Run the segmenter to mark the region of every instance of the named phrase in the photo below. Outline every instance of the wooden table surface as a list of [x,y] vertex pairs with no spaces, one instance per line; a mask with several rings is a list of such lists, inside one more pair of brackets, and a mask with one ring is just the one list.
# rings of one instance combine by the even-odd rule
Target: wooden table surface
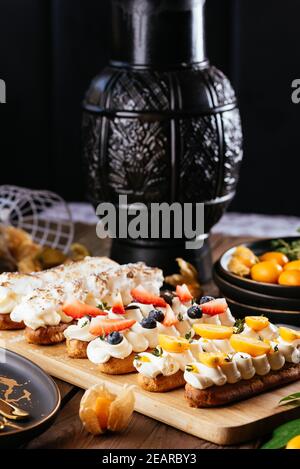
[[[62,398],[61,409],[53,426],[41,436],[28,443],[25,447],[29,449],[88,449],[130,449],[201,449],[224,448],[187,434],[135,412],[130,424],[126,431],[120,434],[109,434],[99,437],[95,437],[89,434],[83,429],[78,416],[79,404],[83,393],[81,389],[56,379]],[[95,227],[78,224],[76,228],[76,241],[81,242],[89,248],[93,255],[109,255],[109,242],[98,239],[95,232]],[[212,235],[211,244],[214,261],[227,249],[238,242],[246,242],[252,238],[236,238],[219,235]],[[216,286],[211,282],[203,287],[206,294],[217,294]],[[261,442],[257,440],[252,442],[234,447],[235,448],[257,448]]]

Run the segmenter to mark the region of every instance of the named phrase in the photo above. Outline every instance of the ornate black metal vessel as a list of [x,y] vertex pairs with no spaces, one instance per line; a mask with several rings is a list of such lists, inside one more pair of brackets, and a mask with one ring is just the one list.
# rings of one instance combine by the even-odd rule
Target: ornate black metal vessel
[[[205,202],[205,237],[224,212],[235,193],[242,153],[242,137],[240,117],[233,89],[224,74],[209,64],[205,52],[203,13],[204,0],[112,0],[113,22],[112,51],[110,64],[92,83],[85,97],[83,130],[84,144],[84,156],[87,169],[89,196],[95,206],[102,201],[110,201],[118,205],[118,195],[127,195],[129,203],[174,202]],[[150,264],[160,265],[167,272],[174,270],[175,257],[182,256],[196,264],[203,281],[210,277],[210,253],[207,241],[200,250],[185,250],[185,240],[126,240],[114,240],[111,256],[120,262],[144,260]]]

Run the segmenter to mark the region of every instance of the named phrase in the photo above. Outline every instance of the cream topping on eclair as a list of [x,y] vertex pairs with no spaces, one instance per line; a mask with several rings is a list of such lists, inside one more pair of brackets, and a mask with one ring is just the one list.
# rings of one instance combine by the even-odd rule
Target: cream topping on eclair
[[68,327],[64,332],[65,337],[70,340],[77,340],[85,342],[89,342],[95,339],[95,336],[93,335],[89,332],[90,324],[90,319],[87,317],[83,317],[78,320],[77,324],[73,324]]
[[151,353],[143,352],[138,355],[134,360],[133,364],[137,371],[147,377],[151,378],[155,378],[159,375],[168,376],[175,374],[180,368],[179,364],[171,355],[163,353],[161,356],[156,356]]
[[111,358],[124,359],[128,357],[132,353],[133,349],[131,343],[123,335],[122,341],[117,344],[110,344],[104,339],[99,337],[93,340],[88,344],[87,349],[87,356],[90,361],[95,364],[103,364],[108,362]]

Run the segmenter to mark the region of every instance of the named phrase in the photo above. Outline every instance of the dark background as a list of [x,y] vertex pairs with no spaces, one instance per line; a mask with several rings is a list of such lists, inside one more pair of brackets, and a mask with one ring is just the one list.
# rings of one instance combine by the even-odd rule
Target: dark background
[[[0,77],[7,83],[7,104],[0,107],[0,151],[1,161],[0,184],[7,183],[30,187],[47,188],[58,192],[69,200],[83,200],[85,191],[81,167],[80,143],[81,101],[92,77],[97,74],[109,58],[109,0],[0,0]],[[294,78],[300,78],[300,43],[299,36],[300,0],[207,0],[207,32],[208,58],[229,76],[237,92],[242,115],[245,141],[245,156],[237,196],[230,209],[244,212],[300,214],[299,197],[300,163],[300,106],[291,103],[291,83]]]

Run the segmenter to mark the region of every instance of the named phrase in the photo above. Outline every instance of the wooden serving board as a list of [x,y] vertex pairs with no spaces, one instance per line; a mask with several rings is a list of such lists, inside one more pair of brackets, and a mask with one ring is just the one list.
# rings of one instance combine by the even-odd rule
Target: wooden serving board
[[[300,383],[297,382],[284,387],[226,407],[209,409],[196,409],[190,408],[184,398],[182,389],[166,393],[155,394],[144,391],[137,386],[135,391],[136,401],[136,411],[188,433],[221,445],[235,444],[251,440],[269,432],[276,426],[289,420],[300,416],[300,407],[279,407],[278,402],[282,397],[300,390]],[[84,389],[103,381],[112,392],[117,393],[124,384],[136,384],[136,375],[112,376],[105,375],[98,371],[97,367],[87,360],[72,359],[67,356],[64,344],[44,347],[27,344],[23,338],[23,332],[0,332],[0,346],[15,352],[29,359],[41,367],[51,375],[55,377]]]

